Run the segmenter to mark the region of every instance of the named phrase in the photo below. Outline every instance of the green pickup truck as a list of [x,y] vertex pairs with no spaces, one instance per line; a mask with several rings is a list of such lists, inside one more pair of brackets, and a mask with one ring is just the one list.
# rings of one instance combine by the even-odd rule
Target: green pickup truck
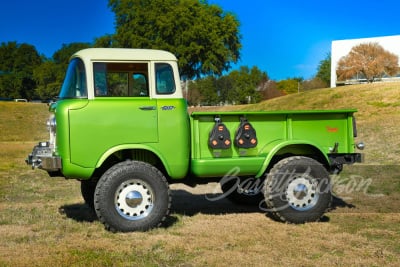
[[355,144],[356,128],[354,116],[355,110],[246,112],[194,112],[189,115],[186,101],[183,97],[176,57],[169,52],[157,50],[92,48],[79,51],[72,56],[57,102],[50,105],[51,116],[47,124],[50,134],[50,140],[37,144],[26,160],[30,166],[48,171],[49,175],[80,180],[82,196],[87,204],[94,209],[100,221],[111,231],[144,231],[161,225],[169,213],[171,198],[169,184],[180,183],[191,185],[213,182],[221,182],[222,195],[237,203],[258,204],[278,220],[293,223],[302,223],[319,220],[329,208],[332,200],[330,174],[339,173],[344,165],[362,161],[362,154],[354,152],[364,147],[363,143]]

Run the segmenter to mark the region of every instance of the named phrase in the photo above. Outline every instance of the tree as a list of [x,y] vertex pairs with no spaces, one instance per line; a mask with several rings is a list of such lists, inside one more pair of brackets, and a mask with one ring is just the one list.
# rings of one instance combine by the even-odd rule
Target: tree
[[234,88],[234,82],[230,76],[228,75],[224,75],[220,77],[219,77],[217,81],[217,83],[218,93],[220,98],[220,102],[228,104],[229,103],[233,103],[235,100],[235,92],[233,88]]
[[295,77],[293,78],[289,78],[285,80],[282,80],[277,83],[277,89],[281,91],[285,94],[290,94],[299,92],[300,86],[304,79],[301,77]]
[[37,87],[35,90],[37,96],[42,99],[50,99],[55,97],[58,93],[61,87],[68,64],[71,56],[76,52],[82,49],[91,47],[90,43],[81,43],[77,43],[63,44],[61,48],[54,53],[52,59],[44,61],[41,65],[36,67],[33,72],[33,77],[36,83]]
[[318,80],[324,82],[325,84],[326,85],[319,87],[321,88],[328,87],[330,86],[331,76],[331,53],[328,53],[325,58],[326,59],[321,60],[319,63],[317,70],[316,78],[318,78]]
[[377,43],[364,43],[353,47],[349,53],[349,54],[339,60],[336,72],[339,81],[353,78],[359,74],[369,82],[373,82],[377,78],[381,78],[385,75],[392,76],[397,74],[399,70],[398,60],[398,56],[388,51],[384,50],[384,48]]
[[62,44],[62,47],[53,54],[53,59],[56,64],[68,65],[71,56],[78,51],[83,49],[90,48],[92,44],[86,43],[75,42],[75,43],[66,44]]
[[198,79],[190,83],[189,88],[190,93],[188,94],[190,95],[189,102],[190,105],[216,105],[220,102],[219,101],[216,85],[216,78],[212,76],[208,76],[201,79]]
[[192,106],[196,106],[200,105],[202,100],[201,97],[199,89],[195,81],[186,80],[185,83],[184,97],[187,99],[188,103],[188,105]]
[[282,96],[286,95],[281,91],[277,89],[277,84],[275,81],[271,80],[268,80],[264,83],[262,83],[261,95],[263,100],[266,100]]
[[261,71],[255,66],[250,69],[246,66],[242,66],[239,70],[234,70],[228,75],[232,82],[233,97],[232,102],[241,104],[256,103],[261,100],[261,84],[265,82],[269,79],[266,73]]
[[59,64],[57,64],[53,61],[48,60],[43,63],[39,66],[33,71],[33,77],[36,83],[37,87],[35,90],[36,95],[41,99],[52,99],[57,95],[60,90],[64,74],[62,71],[62,66]]
[[177,56],[181,75],[190,78],[213,74],[220,75],[231,68],[231,63],[236,63],[239,58],[240,43],[239,22],[233,14],[224,12],[218,5],[209,5],[207,1],[189,0],[154,0],[150,1],[134,0],[110,0],[109,5],[116,16],[116,32],[112,37],[108,36],[97,38],[95,46],[108,45],[115,47],[163,49],[172,52]]
[[301,90],[302,90],[306,91],[304,90],[320,89],[328,87],[327,83],[318,77],[314,77],[313,79],[307,80],[302,82],[301,85]]
[[2,97],[17,98],[34,98],[34,89],[36,86],[35,82],[32,77],[34,68],[35,68],[41,64],[42,60],[35,47],[25,43],[19,44],[15,42],[10,42],[6,43],[1,43],[0,48],[0,71],[2,71],[2,75],[0,75],[0,94]]
[[103,48],[103,47],[105,48],[114,47],[114,44],[116,48],[117,47],[118,47],[115,43],[114,38],[112,34],[109,34],[102,36],[95,39],[94,46],[94,47]]

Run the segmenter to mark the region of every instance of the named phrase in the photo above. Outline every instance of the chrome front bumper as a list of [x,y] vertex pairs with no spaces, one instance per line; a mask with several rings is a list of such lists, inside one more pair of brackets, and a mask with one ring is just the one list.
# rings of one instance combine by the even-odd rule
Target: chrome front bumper
[[61,162],[61,158],[56,156],[53,156],[53,151],[51,147],[50,146],[49,142],[39,142],[39,144],[34,147],[32,153],[28,155],[28,156],[25,161],[27,164],[32,166],[32,169],[38,168],[50,172],[55,172],[61,170],[62,165]]

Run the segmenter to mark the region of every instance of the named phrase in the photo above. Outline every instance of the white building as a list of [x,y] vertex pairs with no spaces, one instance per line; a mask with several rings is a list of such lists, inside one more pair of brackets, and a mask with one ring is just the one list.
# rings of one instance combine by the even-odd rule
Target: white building
[[400,59],[400,35],[393,36],[389,36],[368,38],[356,39],[340,40],[332,42],[331,53],[331,87],[336,87],[337,81],[336,70],[338,62],[342,57],[347,55],[351,50],[354,46],[365,43],[377,43],[382,46],[386,50],[397,55],[398,55]]

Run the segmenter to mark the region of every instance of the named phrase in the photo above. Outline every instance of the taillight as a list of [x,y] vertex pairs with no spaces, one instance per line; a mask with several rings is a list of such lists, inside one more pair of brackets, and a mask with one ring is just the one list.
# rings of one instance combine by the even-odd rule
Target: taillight
[[355,116],[352,117],[353,131],[353,137],[357,137],[357,129],[356,120]]

